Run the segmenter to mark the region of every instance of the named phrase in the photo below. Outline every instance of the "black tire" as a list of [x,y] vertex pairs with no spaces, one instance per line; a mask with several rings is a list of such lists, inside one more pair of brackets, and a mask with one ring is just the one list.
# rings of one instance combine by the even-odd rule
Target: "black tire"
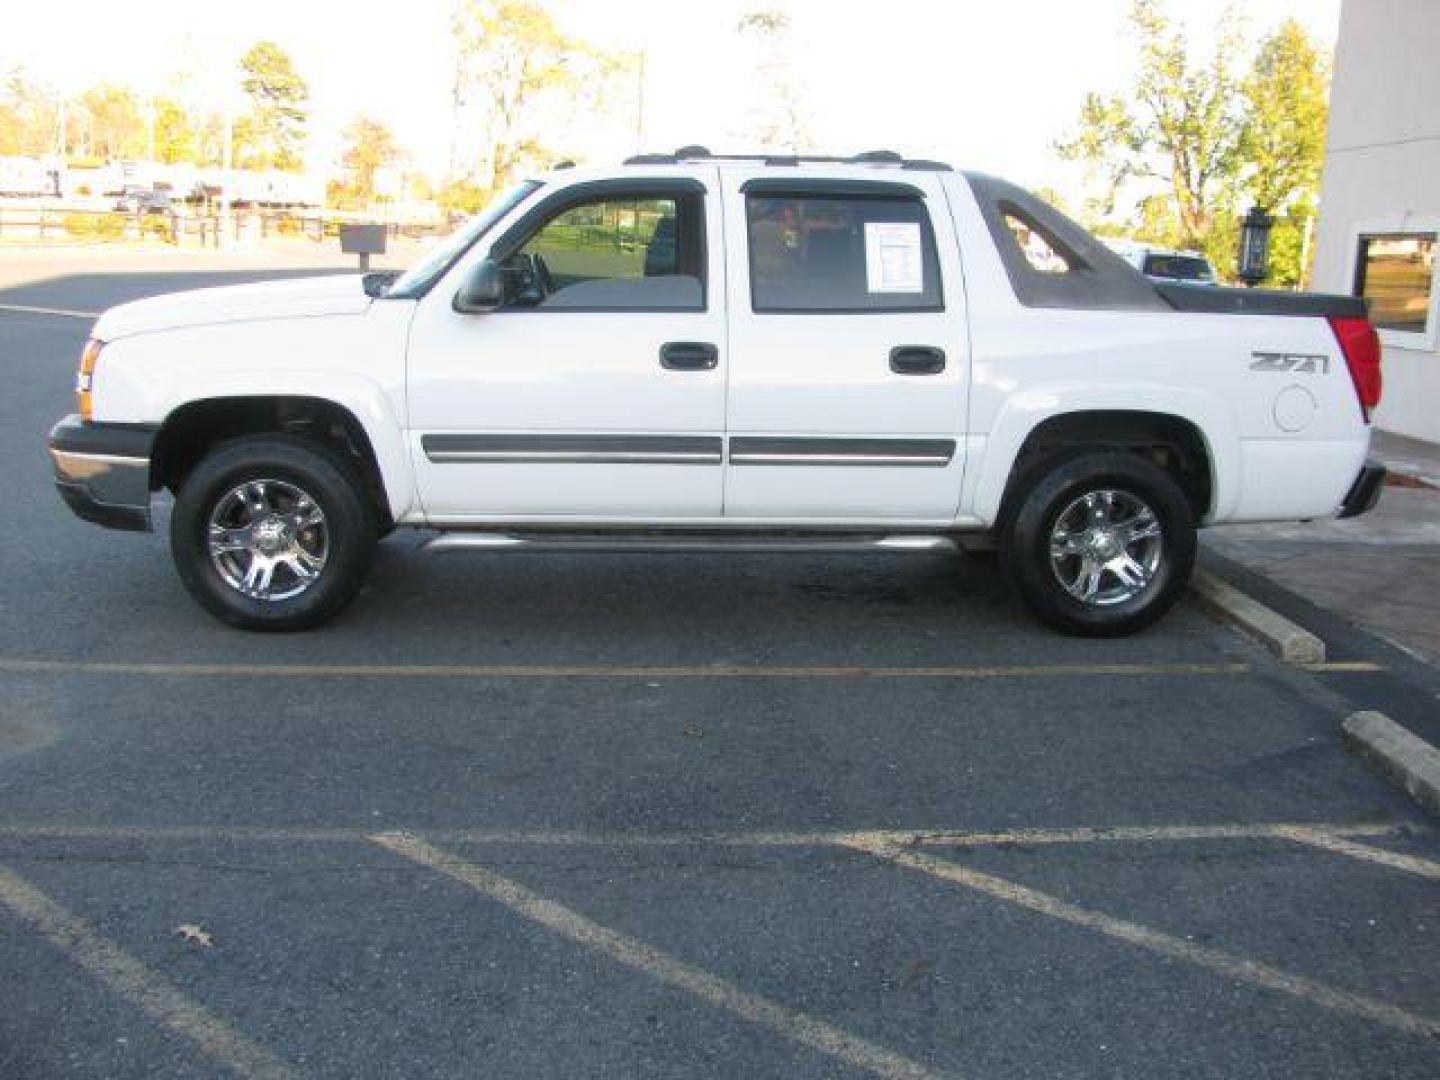
[[[185,478],[178,491],[171,520],[171,551],[183,585],[206,610],[229,624],[248,630],[271,631],[303,630],[321,625],[339,613],[358,593],[370,568],[379,525],[362,481],[343,457],[320,444],[284,434],[246,436],[220,444],[200,461]],[[218,513],[228,496],[248,481],[274,481],[276,489],[307,494],[323,515],[324,559],[312,579],[302,583],[298,576],[292,585],[303,587],[297,595],[270,599],[253,598],[225,579],[210,551],[209,536],[212,514]]]
[[[1063,459],[1031,476],[1002,529],[1001,557],[1008,575],[1030,608],[1047,624],[1063,632],[1086,637],[1115,637],[1135,633],[1156,621],[1171,608],[1187,588],[1196,555],[1196,517],[1186,495],[1171,475],[1139,455],[1115,452],[1089,452]],[[1082,533],[1063,531],[1061,548],[1078,545],[1080,550],[1052,562],[1052,538],[1063,514],[1067,524],[1086,514],[1085,495],[1109,491],[1116,493],[1109,505],[1134,506],[1135,501],[1150,511],[1159,528],[1159,545],[1152,549],[1147,538],[1117,553],[1113,546],[1117,534],[1104,531],[1104,497],[1100,496],[1099,528]],[[1073,594],[1062,580],[1074,568],[1077,580],[1104,556],[1137,554],[1155,563],[1143,585],[1135,587],[1110,570],[1096,571],[1098,581],[1111,580],[1115,598],[1105,600],[1103,590],[1088,601]],[[1086,543],[1098,544],[1098,554],[1087,554]]]

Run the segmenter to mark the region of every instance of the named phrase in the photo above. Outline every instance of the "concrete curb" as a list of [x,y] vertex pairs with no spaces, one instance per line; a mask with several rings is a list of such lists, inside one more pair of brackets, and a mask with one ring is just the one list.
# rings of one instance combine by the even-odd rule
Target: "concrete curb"
[[1373,763],[1402,786],[1409,795],[1432,812],[1440,813],[1440,751],[1381,713],[1373,711],[1360,711],[1346,718],[1342,725],[1342,731],[1347,744],[1352,750]]
[[1196,570],[1192,576],[1191,589],[1205,606],[1259,640],[1283,662],[1298,665],[1320,664],[1326,661],[1326,647],[1322,640],[1208,571]]

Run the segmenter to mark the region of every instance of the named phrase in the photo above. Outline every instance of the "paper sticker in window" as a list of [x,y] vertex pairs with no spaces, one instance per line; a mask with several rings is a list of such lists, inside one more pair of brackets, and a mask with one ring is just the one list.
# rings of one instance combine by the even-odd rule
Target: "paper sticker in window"
[[864,227],[867,291],[872,294],[887,293],[919,293],[924,291],[921,230],[918,222],[866,222]]

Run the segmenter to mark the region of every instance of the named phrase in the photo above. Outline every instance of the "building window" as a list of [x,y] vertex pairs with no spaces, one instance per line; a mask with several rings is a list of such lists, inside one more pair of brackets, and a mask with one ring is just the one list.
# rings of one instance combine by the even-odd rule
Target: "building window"
[[1360,236],[1355,292],[1370,301],[1370,317],[1378,329],[1424,335],[1431,331],[1431,319],[1436,233],[1391,233]]

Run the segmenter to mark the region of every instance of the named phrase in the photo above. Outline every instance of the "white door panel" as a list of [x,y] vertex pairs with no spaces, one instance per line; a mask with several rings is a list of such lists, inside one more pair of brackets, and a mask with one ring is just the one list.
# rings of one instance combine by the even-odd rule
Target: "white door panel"
[[948,464],[940,467],[765,465],[730,464],[726,517],[744,518],[779,517],[814,520],[827,519],[851,521],[870,518],[897,521],[909,519],[946,520],[953,518],[962,476],[962,460],[954,454]]
[[[955,439],[963,416],[963,339],[948,326],[949,314],[755,314],[748,311],[748,288],[739,295],[740,310],[732,317],[730,432],[870,434],[925,433]],[[904,345],[939,347],[946,352],[946,370],[938,375],[901,375],[890,371],[891,348]]]
[[[732,518],[952,519],[960,498],[969,357],[960,262],[943,191],[933,177],[920,173],[877,174],[877,181],[903,185],[885,190],[918,196],[932,231],[936,260],[925,264],[924,274],[939,274],[938,310],[756,311],[750,278],[755,262],[747,213],[746,182],[775,174],[727,169],[723,177],[726,206],[729,310],[728,458],[726,468],[725,514]],[[795,194],[813,182],[817,200],[865,198],[866,183],[808,172],[792,181]],[[820,228],[830,249],[847,251],[853,259],[869,248],[852,221],[850,229]],[[883,289],[871,289],[876,269],[864,254],[862,303],[887,304]],[[825,300],[813,279],[796,292]],[[821,282],[834,266],[813,271]],[[943,367],[927,362],[943,355]]]
[[[454,311],[451,302],[462,267],[448,275],[419,305],[409,343],[408,390],[410,441],[423,504],[430,520],[440,522],[513,516],[718,517],[721,511],[727,329],[723,309],[723,252],[718,201],[712,182],[704,203],[708,310],[581,311],[542,307],[471,314]],[[711,366],[676,366],[661,358],[666,345],[703,344],[714,354]],[[488,254],[488,248],[465,259],[467,267]]]
[[415,428],[427,431],[465,431],[640,432],[653,429],[721,433],[724,419],[724,362],[710,370],[676,371],[662,368],[659,350],[672,341],[723,343],[725,330],[721,313],[581,313],[504,311],[465,315],[448,310],[433,320],[417,316],[410,343],[409,405]]

